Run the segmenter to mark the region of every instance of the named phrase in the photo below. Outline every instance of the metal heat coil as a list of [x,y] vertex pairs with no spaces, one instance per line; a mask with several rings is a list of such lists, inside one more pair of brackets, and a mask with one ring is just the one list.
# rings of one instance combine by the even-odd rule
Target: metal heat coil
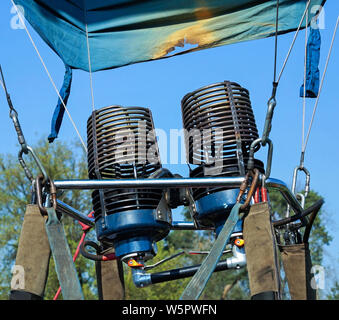
[[[88,140],[88,171],[90,179],[126,179],[147,178],[153,173],[161,167],[151,111],[149,109],[140,107],[124,107],[115,105],[107,107],[94,111],[88,120],[87,124]],[[162,193],[161,189],[110,189],[106,190],[95,190],[92,194],[92,199],[96,220],[101,216],[129,210],[150,209],[155,209],[159,203]]]
[[[259,137],[251,104],[248,90],[233,82],[225,81],[201,88],[184,96],[182,100],[182,114],[186,140],[186,155],[188,163],[199,166],[190,171],[190,177],[219,176],[244,176],[247,170],[247,165],[251,143]],[[209,193],[224,190],[223,188],[203,189],[193,189],[193,195],[196,200]],[[255,167],[263,172],[263,165],[261,161],[255,160]],[[259,150],[258,146],[255,151]]]

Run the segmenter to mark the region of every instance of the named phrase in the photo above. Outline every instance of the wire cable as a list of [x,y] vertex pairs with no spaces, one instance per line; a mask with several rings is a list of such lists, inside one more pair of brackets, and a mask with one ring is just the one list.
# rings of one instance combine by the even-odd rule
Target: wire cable
[[0,83],[6,93],[6,90],[4,84],[1,80],[0,78]]
[[302,138],[301,151],[302,153],[304,143],[305,135],[305,124],[306,104],[306,88],[307,68],[307,56],[308,50],[307,46],[308,26],[308,13],[306,16],[305,41],[305,48],[304,67],[304,77],[303,86],[304,84],[303,93],[303,97],[302,116]]
[[87,22],[86,25],[86,42],[87,46],[88,64],[89,71],[90,83],[91,92],[92,104],[92,111],[96,110],[95,109],[94,94],[93,85],[92,72],[91,63],[90,48],[89,44],[88,29]]
[[56,92],[68,116],[77,134],[86,153],[87,153],[87,148],[80,134],[78,129],[73,120],[70,114],[68,109],[65,104],[62,98],[48,69],[36,45],[25,23],[19,10],[13,0],[11,0],[12,4],[16,11],[21,22],[24,27],[27,34],[45,70],[48,76],[50,81]]
[[92,104],[92,111],[96,110],[95,109],[94,95],[93,82],[92,72],[91,59],[90,50],[89,37],[87,19],[87,15],[86,0],[84,0],[84,12],[85,24],[86,40],[87,52],[88,64],[90,83],[91,94]]
[[267,142],[272,126],[272,122],[274,110],[276,106],[276,94],[277,90],[280,80],[289,58],[299,32],[310,4],[310,0],[308,0],[305,10],[295,34],[291,45],[288,52],[277,80],[276,78],[277,56],[278,46],[277,42],[278,34],[279,10],[279,1],[277,0],[277,6],[276,21],[275,44],[274,72],[273,86],[272,90],[272,94],[268,102],[268,105],[262,138],[262,145],[265,146]]
[[301,28],[306,15],[309,7],[310,5],[311,0],[308,0],[308,2],[298,27],[296,31],[290,47],[286,57],[283,64],[282,68],[279,74],[277,82],[279,83],[286,66],[291,53],[298,35]]
[[277,0],[276,9],[276,22],[275,39],[275,48],[274,65],[274,74],[273,81],[275,84],[276,80],[277,66],[277,62],[278,44],[278,38],[279,20],[279,0]]
[[318,106],[320,97],[324,82],[327,71],[327,70],[331,55],[335,39],[338,28],[339,22],[339,16],[338,16],[333,35],[328,55],[326,60],[325,67],[322,77],[317,97],[313,110],[311,121],[308,130],[307,135],[304,146],[303,147],[302,152],[305,153],[310,134],[314,120],[316,111]]

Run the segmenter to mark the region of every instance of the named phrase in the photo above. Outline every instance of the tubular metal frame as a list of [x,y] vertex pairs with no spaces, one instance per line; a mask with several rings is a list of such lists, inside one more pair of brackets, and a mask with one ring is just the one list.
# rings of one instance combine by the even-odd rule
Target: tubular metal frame
[[94,227],[95,225],[94,219],[91,219],[80,212],[74,208],[63,202],[57,199],[57,211],[62,212],[60,213],[66,214],[73,218],[74,219],[83,223],[89,226]]
[[[60,180],[54,181],[56,189],[79,189],[83,190],[90,189],[125,188],[161,188],[165,189],[172,188],[201,188],[213,186],[232,187],[240,187],[244,177],[230,177],[212,178],[187,178],[133,179],[111,180]],[[193,276],[201,265],[189,267],[176,269],[158,273],[147,273],[141,269],[132,269],[133,275],[133,281],[137,287],[143,287],[154,283],[158,283]],[[303,209],[296,197],[289,189],[283,181],[269,177],[265,182],[267,188],[277,189],[297,215],[302,213]],[[93,220],[61,201],[57,199],[57,210],[68,215],[77,220],[93,227],[95,225]],[[246,265],[246,257],[244,253],[241,255],[234,255],[226,260],[219,263],[214,271],[220,271],[232,268],[239,268]],[[199,230],[193,221],[172,221],[171,230]],[[266,177],[263,175],[259,175],[259,183]]]
[[[74,189],[85,190],[119,188],[161,188],[165,189],[172,188],[192,188],[221,187],[226,186],[235,188],[240,186],[245,177],[205,177],[203,178],[183,178],[139,179],[128,179],[112,180],[108,179],[102,180],[55,180],[54,182],[56,189]],[[303,209],[296,197],[290,190],[284,182],[280,180],[272,178],[267,178],[265,183],[268,188],[277,189],[282,195],[286,201],[291,207],[296,214],[300,214],[303,210]],[[58,201],[58,208],[60,211],[72,216],[73,218],[92,226],[94,221],[59,200]],[[173,229],[193,229],[193,227],[185,222],[183,223],[178,222],[173,225]],[[263,180],[263,175],[260,175],[259,180]]]

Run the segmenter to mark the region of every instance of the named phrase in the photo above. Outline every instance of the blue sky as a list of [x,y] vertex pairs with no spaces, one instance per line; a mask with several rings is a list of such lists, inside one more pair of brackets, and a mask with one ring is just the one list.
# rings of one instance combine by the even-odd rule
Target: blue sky
[[[230,80],[238,83],[249,90],[259,132],[262,133],[267,107],[267,101],[272,91],[274,38],[269,38],[211,49],[163,60],[138,64],[93,74],[95,106],[97,109],[109,105],[116,104],[148,107],[152,110],[155,126],[168,132],[172,129],[182,129],[180,101],[185,94],[200,87],[225,80]],[[33,144],[43,135],[49,135],[51,118],[57,100],[57,96],[24,30],[10,28],[14,15],[11,11],[11,4],[9,0],[0,2],[0,62],[6,75],[8,88],[17,111],[28,143]],[[337,230],[339,225],[338,214],[339,210],[337,184],[339,178],[338,167],[339,150],[338,146],[339,132],[338,120],[339,116],[338,99],[339,43],[338,34],[334,47],[318,108],[306,151],[305,166],[311,173],[311,188],[324,197],[325,201],[324,208],[328,215],[328,228],[334,239],[330,247],[326,247],[327,257],[327,264],[339,263],[339,238]],[[271,136],[274,146],[273,164],[271,176],[283,180],[290,186],[294,169],[299,163],[301,147],[302,121],[302,100],[299,96],[299,88],[303,81],[304,55],[304,30],[299,36],[279,86]],[[72,90],[68,104],[69,110],[83,138],[86,139],[86,122],[91,113],[91,100],[89,74],[82,71],[74,71]],[[17,138],[9,116],[4,94],[0,93],[0,153],[18,153]],[[325,28],[321,30],[322,44],[320,69],[322,73],[339,10],[339,1],[329,0],[325,6]],[[61,86],[64,74],[64,67],[62,62],[31,28],[29,28],[45,62],[58,87]],[[278,50],[278,72],[281,67],[293,37],[292,33],[279,37]],[[58,139],[68,141],[77,139],[75,132],[66,114]],[[187,176],[187,165],[167,165],[172,171]],[[307,130],[315,100],[308,100],[306,108],[306,128]],[[266,147],[256,156],[266,162]],[[300,185],[304,184],[304,176],[300,173]]]

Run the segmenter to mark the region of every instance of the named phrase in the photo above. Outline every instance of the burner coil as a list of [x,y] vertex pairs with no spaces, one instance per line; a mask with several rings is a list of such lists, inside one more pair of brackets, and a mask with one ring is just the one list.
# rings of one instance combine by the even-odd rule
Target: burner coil
[[[125,107],[114,105],[94,111],[87,121],[88,145],[88,173],[90,179],[145,179],[156,173],[161,167],[158,148],[151,111],[147,108],[137,107]],[[145,242],[145,234],[147,234],[146,245],[150,246],[149,242],[158,241],[168,234],[169,223],[156,220],[154,213],[162,197],[163,189],[134,189],[116,188],[96,190],[92,193],[92,199],[98,239],[102,241],[116,241],[118,248],[125,239],[131,239],[131,233],[138,244]],[[133,244],[128,248],[123,244],[123,254],[129,253],[130,250],[136,250],[147,251],[144,245],[137,245]]]

